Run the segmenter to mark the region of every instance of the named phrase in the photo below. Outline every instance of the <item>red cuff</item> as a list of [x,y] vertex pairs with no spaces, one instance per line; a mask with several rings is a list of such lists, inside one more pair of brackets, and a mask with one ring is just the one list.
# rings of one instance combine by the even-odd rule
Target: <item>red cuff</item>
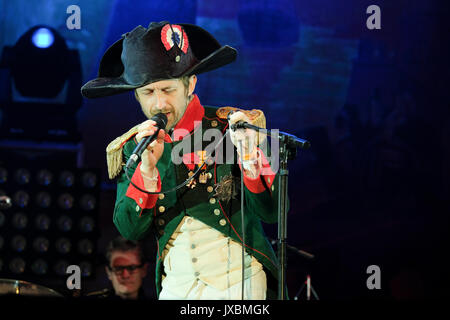
[[[154,207],[158,198],[158,194],[148,194],[138,190],[130,183],[126,193],[126,196],[136,201],[137,205],[142,209],[149,209]],[[132,182],[138,187],[145,190],[144,182],[141,173],[140,167],[142,163],[139,163],[131,179]],[[161,181],[160,176],[158,170],[158,180],[156,193],[157,192],[161,191]]]
[[[274,181],[276,175],[271,168],[269,163],[263,152],[258,148],[259,153],[261,157],[262,166],[260,169],[259,176],[255,178],[252,178],[246,175],[244,170],[244,183],[248,190],[254,193],[261,193],[266,190],[271,188]],[[242,171],[241,163],[239,159],[239,165]],[[264,179],[265,185],[262,180],[262,179]]]

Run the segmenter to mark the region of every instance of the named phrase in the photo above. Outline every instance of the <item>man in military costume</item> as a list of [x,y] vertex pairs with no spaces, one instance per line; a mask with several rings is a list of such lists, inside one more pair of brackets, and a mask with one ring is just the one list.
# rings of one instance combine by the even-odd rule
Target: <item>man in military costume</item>
[[[276,299],[278,262],[271,246],[264,234],[261,222],[277,223],[277,175],[271,168],[263,144],[268,143],[262,135],[247,129],[229,130],[230,126],[239,121],[246,121],[261,127],[265,126],[264,114],[259,110],[246,111],[229,107],[218,108],[203,106],[194,92],[198,74],[218,68],[236,60],[236,50],[228,46],[222,46],[206,31],[196,25],[161,23],[150,23],[148,28],[139,26],[123,36],[106,51],[100,64],[98,77],[82,86],[82,94],[88,98],[97,98],[133,90],[148,120],[136,126],[110,143],[107,148],[109,178],[117,178],[117,196],[113,220],[120,233],[127,239],[139,240],[153,233],[157,238],[156,287],[159,299],[241,299],[243,283],[245,299]],[[142,154],[141,162],[124,171],[124,165],[142,139],[157,133],[156,122],[150,118],[159,113],[167,115],[167,125]],[[218,142],[213,151],[209,150],[211,128],[222,134],[229,132],[229,138],[236,148],[226,149],[226,138]],[[244,229],[241,220],[241,193],[244,197]],[[234,156],[235,162],[224,161]],[[177,189],[189,178],[189,183]],[[244,187],[241,191],[241,174]]]

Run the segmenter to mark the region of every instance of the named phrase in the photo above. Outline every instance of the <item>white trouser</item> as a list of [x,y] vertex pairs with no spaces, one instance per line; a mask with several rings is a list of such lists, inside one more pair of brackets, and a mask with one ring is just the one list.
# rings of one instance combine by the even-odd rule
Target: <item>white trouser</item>
[[[195,280],[186,297],[184,298],[171,293],[169,288],[163,286],[163,288],[159,296],[159,300],[184,300],[182,299],[191,300],[240,300],[242,297],[242,282],[239,282],[225,290],[219,290],[209,286],[200,280]],[[257,273],[244,281],[244,300],[265,300],[266,298],[267,281],[265,272],[261,270]]]

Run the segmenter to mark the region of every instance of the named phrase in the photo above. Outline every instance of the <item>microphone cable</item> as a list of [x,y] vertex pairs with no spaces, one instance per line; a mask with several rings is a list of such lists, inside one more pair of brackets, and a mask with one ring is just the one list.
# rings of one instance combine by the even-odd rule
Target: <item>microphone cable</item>
[[191,177],[190,177],[184,181],[184,182],[177,186],[167,190],[163,191],[155,192],[151,192],[143,189],[134,184],[131,180],[128,169],[130,168],[125,167],[125,173],[127,178],[131,185],[132,185],[138,190],[144,193],[149,194],[165,194],[177,191],[178,190],[185,186],[189,183],[195,178],[196,178],[202,169],[206,166],[207,166],[208,161],[213,158],[211,155],[218,147],[223,141],[226,137],[228,135],[229,131],[227,130],[225,134],[223,136],[219,141],[212,152],[206,158],[205,162],[195,170]]
[[[151,192],[143,189],[134,184],[131,180],[128,169],[125,165],[125,173],[128,180],[135,188],[144,193],[149,194],[165,194],[175,192],[185,186],[193,180],[207,164],[209,159],[213,158],[211,154],[207,156],[205,161],[203,165],[198,167],[191,176],[179,185],[170,189],[164,191],[156,192]],[[242,286],[241,299],[244,300],[244,296],[245,284],[244,285],[245,277],[245,228],[244,205],[244,189],[243,164],[241,170],[241,214],[242,236],[242,274]],[[215,151],[218,147],[223,141],[229,133],[228,129],[223,136],[219,141],[213,151]],[[242,141],[238,144],[240,145],[241,155],[243,151],[242,145]]]

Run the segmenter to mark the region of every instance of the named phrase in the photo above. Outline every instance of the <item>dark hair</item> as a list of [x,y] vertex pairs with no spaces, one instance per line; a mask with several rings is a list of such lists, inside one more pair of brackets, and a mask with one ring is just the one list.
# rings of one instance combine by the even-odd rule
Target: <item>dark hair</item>
[[105,253],[106,263],[109,265],[112,254],[112,253],[117,251],[124,252],[136,250],[138,251],[138,255],[141,263],[144,263],[145,258],[141,242],[139,241],[128,240],[121,236],[119,236],[110,241],[106,249],[106,255]]

